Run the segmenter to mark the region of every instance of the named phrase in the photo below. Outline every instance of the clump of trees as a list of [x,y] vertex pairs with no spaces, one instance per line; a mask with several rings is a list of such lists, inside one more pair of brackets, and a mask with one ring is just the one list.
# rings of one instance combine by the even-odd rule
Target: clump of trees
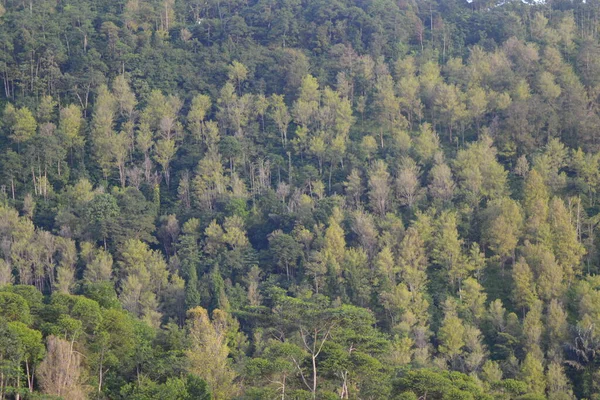
[[77,0],[66,4],[6,1],[0,8],[0,73],[2,80],[0,135],[0,398],[131,399],[415,399],[419,398],[592,399],[599,396],[598,357],[600,302],[597,193],[600,188],[600,149],[596,134],[600,72],[597,25],[600,10],[595,2],[415,1],[260,2],[134,1],[122,2]]

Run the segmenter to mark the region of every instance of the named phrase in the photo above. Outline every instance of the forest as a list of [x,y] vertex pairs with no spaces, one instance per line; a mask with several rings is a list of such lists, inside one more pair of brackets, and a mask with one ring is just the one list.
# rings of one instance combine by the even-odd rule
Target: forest
[[1,0],[0,17],[0,399],[195,400],[334,400],[541,400],[600,399],[600,0]]

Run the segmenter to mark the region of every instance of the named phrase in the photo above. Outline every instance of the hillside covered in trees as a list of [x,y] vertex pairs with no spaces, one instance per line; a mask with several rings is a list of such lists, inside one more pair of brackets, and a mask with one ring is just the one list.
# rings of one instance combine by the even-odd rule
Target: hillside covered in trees
[[0,10],[0,399],[226,400],[231,399],[559,400],[600,398],[600,2],[596,0],[501,1],[484,0],[2,0]]

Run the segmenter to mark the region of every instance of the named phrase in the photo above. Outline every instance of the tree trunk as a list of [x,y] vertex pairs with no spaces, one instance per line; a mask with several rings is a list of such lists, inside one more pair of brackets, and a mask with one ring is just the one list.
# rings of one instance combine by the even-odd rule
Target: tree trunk
[[25,362],[26,367],[26,371],[28,384],[28,388],[31,393],[33,392],[33,375],[31,370],[30,372],[29,363],[26,359],[26,364]]
[[126,177],[123,163],[119,163],[118,169],[119,167],[120,182],[123,189],[126,185]]
[[312,395],[313,399],[316,399],[317,379],[317,372],[316,359],[316,355],[313,354],[311,358],[312,358],[313,378],[313,386]]
[[16,379],[17,387],[17,393],[15,395],[15,400],[20,400],[20,394],[18,389],[20,389],[20,378],[18,375]]
[[102,389],[103,377],[103,365],[104,347],[101,353],[99,371],[99,378],[98,389],[98,393],[100,393]]

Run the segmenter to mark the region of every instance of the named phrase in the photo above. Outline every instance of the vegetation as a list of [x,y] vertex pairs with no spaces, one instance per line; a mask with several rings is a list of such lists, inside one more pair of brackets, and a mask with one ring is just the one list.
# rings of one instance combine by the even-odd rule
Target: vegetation
[[600,399],[600,248],[598,243],[600,174],[600,3],[596,0],[508,1],[486,0],[250,0],[73,0],[69,2],[4,0],[0,6],[0,254],[0,398],[13,399],[420,399]]

